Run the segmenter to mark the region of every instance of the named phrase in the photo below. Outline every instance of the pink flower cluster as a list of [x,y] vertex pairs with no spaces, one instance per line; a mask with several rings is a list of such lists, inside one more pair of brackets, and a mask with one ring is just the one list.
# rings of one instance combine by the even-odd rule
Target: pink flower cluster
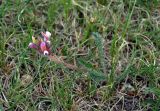
[[29,48],[35,49],[36,50],[41,54],[46,55],[50,55],[51,53],[50,45],[50,41],[51,33],[48,31],[44,32],[46,33],[42,32],[41,33],[42,36],[37,38],[33,36],[32,37],[32,41],[33,42],[29,43]]

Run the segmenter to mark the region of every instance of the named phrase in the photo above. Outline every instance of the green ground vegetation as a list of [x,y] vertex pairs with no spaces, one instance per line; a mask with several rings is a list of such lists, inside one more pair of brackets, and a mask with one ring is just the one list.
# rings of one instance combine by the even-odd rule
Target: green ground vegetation
[[[151,110],[156,111],[160,110],[160,40],[160,0],[2,0],[0,7],[0,111],[86,111],[114,111]],[[80,70],[73,70],[69,69],[62,64],[57,64],[53,61],[49,61],[46,57],[39,54],[35,51],[28,48],[28,45],[31,40],[32,35],[39,36],[41,31],[45,31],[47,30],[52,33],[51,42],[52,52],[58,56],[62,56],[67,63],[76,64]]]

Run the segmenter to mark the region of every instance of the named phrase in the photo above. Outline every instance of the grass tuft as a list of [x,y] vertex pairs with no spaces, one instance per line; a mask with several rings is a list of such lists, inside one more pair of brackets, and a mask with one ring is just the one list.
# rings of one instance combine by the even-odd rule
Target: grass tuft
[[[159,0],[73,0],[14,0],[3,0],[0,4],[0,88],[0,111],[55,111],[107,111],[105,110],[111,111],[124,110],[128,111],[135,110],[159,110],[160,92],[159,76],[160,72],[160,21]],[[41,31],[45,31],[47,30],[52,33],[51,44],[52,52],[66,62],[75,65],[77,69],[69,69],[65,63],[57,64],[56,62],[50,61],[47,58],[28,48],[32,35],[39,36]]]

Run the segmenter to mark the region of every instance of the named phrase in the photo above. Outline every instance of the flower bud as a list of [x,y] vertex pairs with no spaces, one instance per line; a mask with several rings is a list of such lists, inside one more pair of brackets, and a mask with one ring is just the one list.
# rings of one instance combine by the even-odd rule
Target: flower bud
[[47,51],[46,43],[45,42],[41,42],[40,47],[40,48],[43,53],[46,49]]
[[43,54],[45,55],[49,55],[49,53],[46,49]]
[[48,31],[46,31],[46,35],[49,39],[51,37],[51,33]]

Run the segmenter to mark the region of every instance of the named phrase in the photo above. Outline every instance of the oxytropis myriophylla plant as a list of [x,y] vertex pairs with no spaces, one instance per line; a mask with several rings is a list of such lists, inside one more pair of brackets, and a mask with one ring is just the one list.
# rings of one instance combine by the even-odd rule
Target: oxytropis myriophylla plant
[[41,36],[37,37],[32,36],[32,41],[33,42],[29,43],[29,48],[34,49],[42,55],[44,55],[49,58],[49,60],[53,61],[58,64],[62,64],[71,69],[77,69],[77,66],[75,65],[69,64],[63,61],[64,60],[59,58],[61,57],[56,56],[53,52],[52,54],[51,47],[51,40],[50,42],[51,33],[48,31],[44,32],[46,33],[42,32],[41,31]]
[[41,36],[40,37],[36,37],[32,36],[32,41],[33,42],[29,43],[29,48],[32,48],[36,50],[41,54],[43,54],[47,56],[51,54],[51,49],[50,48],[51,42],[50,41],[51,33],[47,31],[46,32],[46,33],[41,32]]

